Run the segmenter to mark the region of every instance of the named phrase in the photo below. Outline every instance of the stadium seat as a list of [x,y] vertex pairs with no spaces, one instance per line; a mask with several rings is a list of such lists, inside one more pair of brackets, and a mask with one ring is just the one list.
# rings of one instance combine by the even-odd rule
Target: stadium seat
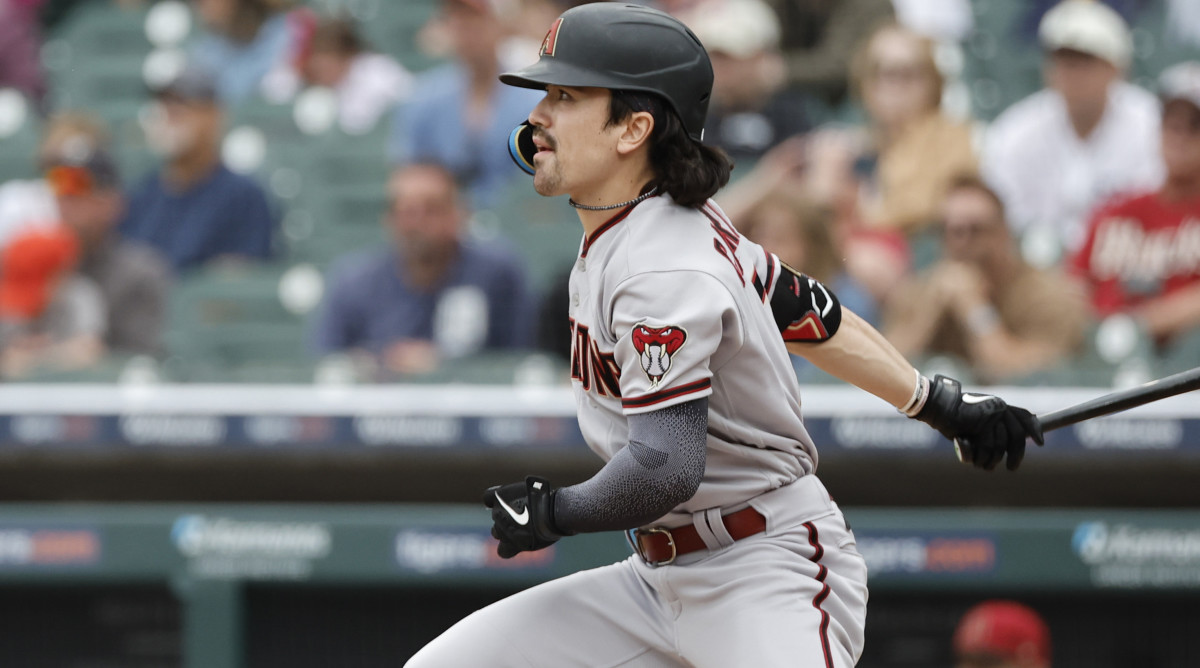
[[29,179],[37,176],[37,161],[36,156],[41,130],[41,123],[31,107],[27,107],[19,124],[11,133],[0,137],[0,184],[13,179]]
[[975,17],[974,31],[965,43],[963,78],[970,83],[973,116],[982,120],[991,120],[1011,104],[1039,89],[1041,85],[1040,69],[1042,54],[1038,44],[1024,42],[1019,35],[1019,25],[1028,3],[1014,2],[996,2],[992,0],[972,0]]
[[537,194],[528,179],[521,178],[515,182],[498,205],[490,213],[482,213],[476,217],[481,224],[476,232],[486,236],[497,236],[508,241],[525,261],[525,267],[533,288],[541,293],[573,263],[577,255],[582,236],[582,229],[576,216],[563,197],[546,198]]
[[166,340],[174,371],[190,380],[215,380],[230,376],[247,367],[284,369],[300,369],[300,375],[311,376],[311,361],[304,345],[305,318],[289,311],[279,299],[279,282],[284,266],[242,266],[216,267],[185,277],[176,287],[171,297]]

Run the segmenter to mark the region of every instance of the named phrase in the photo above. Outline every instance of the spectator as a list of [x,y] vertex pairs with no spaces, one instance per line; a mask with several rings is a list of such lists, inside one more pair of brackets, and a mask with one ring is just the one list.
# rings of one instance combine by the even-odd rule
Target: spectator
[[790,86],[819,97],[827,106],[834,107],[845,98],[852,55],[865,36],[879,25],[894,17],[891,0],[769,0],[784,28],[782,35],[782,49],[785,56],[787,81]]
[[869,120],[867,139],[852,143],[863,147],[857,166],[868,177],[865,195],[860,197],[863,208],[862,215],[868,225],[912,233],[925,229],[936,220],[942,195],[956,175],[975,171],[977,166],[968,126],[947,117],[940,109],[943,79],[935,61],[932,41],[898,25],[887,25],[873,33],[855,59],[853,72],[855,85]]
[[14,88],[27,96],[40,109],[44,110],[45,96],[47,92],[45,78],[40,64],[39,53],[41,42],[37,11],[43,0],[0,0],[0,88]]
[[[977,166],[968,125],[948,118],[940,109],[943,80],[934,60],[932,41],[894,23],[874,31],[854,59],[853,78],[856,90],[866,112],[868,124],[861,128],[825,128],[818,131],[794,158],[795,168],[805,170],[813,194],[824,201],[844,199],[843,215],[868,228],[912,234],[924,230],[936,221],[941,198],[950,182],[959,174],[974,172]],[[765,179],[750,180],[750,190],[756,182],[762,190]]]
[[346,132],[356,134],[368,132],[375,127],[381,117],[407,98],[413,85],[413,76],[391,57],[368,50],[353,23],[349,20],[328,18],[319,21],[305,43],[297,60],[298,71],[306,84],[332,88],[337,93],[339,126]]
[[990,600],[981,603],[968,610],[960,620],[953,637],[953,646],[956,659],[955,668],[1051,668],[1051,643],[1048,628],[1039,615],[1029,607],[1013,601]]
[[1132,54],[1132,40],[1128,27],[1116,12],[1101,3],[1084,0],[1065,0],[1045,15],[1038,32],[1046,53],[1044,72],[1046,88],[1019,102],[1001,114],[987,133],[982,160],[983,174],[1005,201],[1013,227],[1019,235],[1037,229],[1071,252],[1081,244],[1087,215],[1099,202],[1121,191],[1155,188],[1162,180],[1162,166],[1156,147],[1159,129],[1159,105],[1152,94],[1122,80]]
[[714,73],[712,97],[705,126],[705,141],[723,149],[737,162],[757,160],[767,150],[789,137],[806,132],[810,128],[806,119],[804,98],[795,91],[783,91],[785,71],[779,48],[780,25],[774,11],[761,0],[710,0],[681,17],[709,51]]
[[61,226],[47,229],[30,229],[16,236],[0,253],[0,376],[9,379],[21,378],[41,369],[77,369],[92,365],[104,355],[103,337],[106,326],[102,296],[92,282],[73,273],[79,254],[78,243],[73,233]]
[[877,324],[877,306],[867,290],[845,271],[843,241],[834,231],[832,212],[809,198],[792,190],[774,192],[756,203],[737,224],[747,237],[778,256],[782,261],[816,279],[833,290],[841,304],[872,324]]
[[1084,245],[1074,260],[1074,268],[1084,277],[1090,289],[1093,308],[1100,317],[1123,311],[1133,314],[1158,343],[1166,343],[1200,327],[1200,62],[1188,62],[1170,68],[1161,75],[1161,93],[1163,104],[1160,152],[1167,171],[1164,185],[1154,192],[1118,199],[1099,209],[1091,221]]
[[944,258],[895,294],[885,313],[885,335],[906,357],[945,353],[967,363],[981,382],[993,382],[1016,379],[1059,362],[1081,344],[1088,317],[1084,297],[1064,275],[1032,267],[1022,260],[1006,222],[1004,206],[994,192],[976,177],[964,177],[953,184],[943,203]]
[[96,145],[77,144],[65,146],[63,152],[46,158],[46,179],[55,195],[62,223],[75,234],[80,254],[78,273],[92,282],[98,289],[105,308],[105,320],[108,325],[103,342],[113,352],[131,354],[156,354],[160,352],[170,271],[164,260],[153,249],[138,243],[119,239],[115,233],[123,212],[124,202],[116,168],[111,158]]
[[432,164],[413,164],[396,169],[389,185],[391,205],[384,221],[393,238],[394,248],[352,258],[335,269],[314,337],[317,350],[324,354],[343,352],[365,353],[384,371],[399,374],[423,373],[436,369],[440,359],[466,356],[482,350],[523,348],[531,343],[534,316],[519,261],[504,249],[466,241],[464,227],[469,216],[450,171]]
[[295,0],[192,0],[196,15],[206,30],[192,46],[188,59],[196,66],[217,74],[216,89],[223,103],[234,106],[258,93],[269,74],[286,70],[298,51],[298,46],[306,33],[310,31],[313,17],[307,10],[289,11]]
[[543,93],[504,85],[499,82],[498,48],[506,32],[494,8],[495,0],[442,0],[443,20],[453,46],[454,62],[434,69],[419,78],[408,103],[399,109],[389,151],[393,163],[434,162],[448,166],[460,182],[467,184],[474,204],[485,206],[495,204],[510,180],[520,175],[520,170],[514,170],[506,142],[513,128],[524,121]]
[[[4,246],[11,238],[32,227],[50,227],[57,224],[59,217],[54,196],[48,184],[43,178],[25,180],[13,180],[0,185],[0,247]],[[103,146],[109,142],[108,133],[100,121],[90,114],[79,112],[64,112],[52,116],[45,127],[36,158],[40,168],[45,165],[51,156],[61,155],[67,145],[78,144],[93,146]]]
[[262,188],[248,177],[234,173],[221,162],[220,149],[224,113],[216,98],[215,79],[199,69],[187,69],[157,92],[157,113],[147,125],[148,142],[166,159],[163,167],[147,176],[130,194],[127,213],[120,230],[125,237],[146,243],[163,254],[177,273],[218,259],[261,260],[271,257],[274,219]]

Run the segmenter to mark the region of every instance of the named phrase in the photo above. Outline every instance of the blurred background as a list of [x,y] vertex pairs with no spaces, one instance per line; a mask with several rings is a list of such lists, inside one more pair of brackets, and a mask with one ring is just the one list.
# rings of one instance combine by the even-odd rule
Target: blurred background
[[[539,99],[537,92],[500,86],[495,75],[535,61],[546,28],[571,2],[540,0],[0,0],[0,665],[40,668],[394,666],[470,610],[540,581],[626,557],[620,535],[582,535],[510,562],[496,559],[480,497],[485,487],[534,472],[569,485],[599,469],[573,418],[566,278],[579,246],[579,224],[564,199],[539,198],[507,155],[507,136]],[[1196,366],[1200,359],[1200,3],[1180,0],[665,0],[655,4],[686,22],[711,52],[716,80],[705,138],[735,159],[734,179],[716,198],[746,235],[830,286],[928,374],[947,373],[1040,413]],[[1193,394],[1052,433],[1016,475],[963,469],[937,433],[796,359],[808,426],[821,452],[820,474],[851,520],[872,575],[865,667],[1200,666],[1200,403]]]

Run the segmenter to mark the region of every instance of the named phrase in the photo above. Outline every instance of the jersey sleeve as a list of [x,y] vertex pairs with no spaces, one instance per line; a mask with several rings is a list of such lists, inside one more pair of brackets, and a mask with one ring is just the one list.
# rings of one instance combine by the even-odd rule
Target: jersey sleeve
[[723,341],[732,337],[740,341],[740,323],[733,297],[717,279],[703,272],[682,270],[639,274],[623,280],[614,293],[610,321],[617,342],[614,351],[615,359],[621,370],[620,384],[623,410],[626,415],[638,414],[709,396],[712,392],[712,359]]

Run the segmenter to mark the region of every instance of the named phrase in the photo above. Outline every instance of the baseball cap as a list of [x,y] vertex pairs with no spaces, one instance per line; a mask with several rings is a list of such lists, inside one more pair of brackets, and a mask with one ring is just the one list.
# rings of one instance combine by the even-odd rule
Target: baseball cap
[[65,228],[59,228],[30,230],[11,240],[0,255],[0,315],[11,318],[29,320],[40,316],[48,305],[52,296],[56,278],[73,267],[78,258],[79,248],[75,235]]
[[187,102],[214,102],[217,98],[217,79],[211,72],[193,65],[189,65],[160,85],[150,87],[152,94],[156,97],[171,97]]
[[994,600],[983,602],[968,610],[961,619],[954,635],[953,644],[956,653],[960,655],[979,654],[1004,658],[1029,657],[1048,664],[1051,655],[1049,631],[1041,617],[1030,608],[1014,601]]
[[738,58],[748,58],[762,52],[777,49],[780,42],[781,28],[779,19],[772,9],[760,0],[726,0],[718,3],[701,4],[691,18],[685,21],[709,52],[719,52]]
[[1039,27],[1039,38],[1044,48],[1050,51],[1068,49],[1089,54],[1109,62],[1119,68],[1124,69],[1129,65],[1133,50],[1132,37],[1128,26],[1116,11],[1096,0],[1063,0],[1044,15]]
[[1165,102],[1176,100],[1184,100],[1200,108],[1200,62],[1194,61],[1187,61],[1170,67],[1161,74],[1159,80],[1159,91],[1161,99]]

